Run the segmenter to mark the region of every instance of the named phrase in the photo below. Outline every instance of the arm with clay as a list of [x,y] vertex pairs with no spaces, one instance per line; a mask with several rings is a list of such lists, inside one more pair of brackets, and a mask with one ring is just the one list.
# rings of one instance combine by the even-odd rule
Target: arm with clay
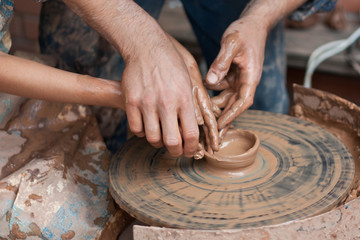
[[209,69],[206,79],[207,87],[216,90],[221,90],[228,89],[222,95],[214,99],[216,103],[225,107],[221,115],[218,120],[218,126],[219,130],[227,127],[238,116],[252,105],[256,88],[259,83],[261,76],[264,57],[265,45],[268,32],[276,23],[296,9],[306,1],[304,0],[291,0],[287,1],[277,0],[252,0],[243,12],[238,20],[234,21],[226,30],[222,36],[220,52]]
[[126,64],[121,83],[125,99],[125,108],[129,123],[130,130],[140,137],[145,135],[148,141],[155,147],[166,146],[172,156],[184,155],[190,157],[194,154],[198,146],[199,138],[199,133],[192,96],[192,90],[190,78],[185,64],[181,56],[165,33],[155,20],[133,1],[127,0],[64,0],[68,5],[91,26],[109,41],[122,55]]

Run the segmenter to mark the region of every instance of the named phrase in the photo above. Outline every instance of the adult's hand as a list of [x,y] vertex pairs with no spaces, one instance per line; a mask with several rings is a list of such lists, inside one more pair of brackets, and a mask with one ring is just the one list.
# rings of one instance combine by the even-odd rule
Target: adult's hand
[[[146,136],[147,140],[155,147],[161,147],[165,145],[172,156],[180,156],[183,152],[185,156],[190,157],[196,152],[199,135],[192,96],[192,91],[190,79],[185,65],[178,53],[169,42],[169,46],[155,46],[150,52],[144,51],[140,56],[134,56],[128,60],[122,78],[122,88],[124,92],[126,101],[126,111],[129,123],[130,130],[140,137]],[[184,148],[182,144],[182,139],[184,142]]]
[[264,51],[267,32],[265,28],[259,27],[255,21],[249,20],[244,18],[236,21],[231,24],[224,33],[221,42],[221,50],[209,69],[206,79],[207,87],[214,90],[219,90],[230,89],[222,96],[224,109],[218,120],[218,128],[222,129],[232,122],[235,118],[252,105],[256,88],[260,81],[264,56]]
[[252,105],[256,88],[259,83],[261,76],[264,57],[265,44],[268,31],[281,19],[305,2],[305,0],[290,0],[286,1],[278,0],[252,0],[244,11],[239,19],[231,24],[224,33],[221,42],[221,48],[218,55],[209,69],[206,79],[207,87],[211,89],[218,90],[231,89],[233,94],[226,93],[223,98],[226,103],[223,111],[218,120],[218,128],[222,129],[228,126],[235,118]]
[[181,56],[165,33],[155,20],[134,2],[127,0],[63,0],[78,14],[119,50],[125,61],[126,65],[122,78],[122,88],[125,98],[125,104],[130,130],[140,137],[145,135],[147,139],[153,146],[158,147],[165,145],[171,155],[176,156],[183,154],[188,157],[192,156],[197,149],[199,140],[199,133],[192,96],[192,88],[189,75],[185,64]]
[[196,116],[198,125],[203,126],[205,137],[208,144],[208,151],[219,151],[219,134],[217,124],[216,115],[220,114],[220,109],[215,105],[213,106],[207,91],[204,86],[200,71],[196,61],[190,53],[177,41],[172,37],[168,35],[169,38],[172,42],[182,57],[189,73],[192,86],[193,99],[194,103]]

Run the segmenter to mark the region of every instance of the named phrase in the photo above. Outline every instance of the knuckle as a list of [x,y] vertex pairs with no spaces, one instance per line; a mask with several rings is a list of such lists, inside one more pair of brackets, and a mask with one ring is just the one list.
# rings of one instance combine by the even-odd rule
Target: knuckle
[[175,100],[173,96],[169,97],[164,96],[160,99],[159,104],[160,108],[165,112],[168,113],[176,110],[177,101]]
[[154,95],[146,95],[142,98],[141,103],[144,108],[149,108],[147,109],[154,108],[155,104],[156,106]]
[[221,72],[226,71],[228,69],[229,65],[222,61],[219,61],[217,65],[217,70]]
[[198,140],[199,138],[199,130],[196,128],[194,129],[183,132],[183,136],[185,141],[188,141],[193,142]]
[[133,123],[129,118],[129,128],[131,132],[138,136],[141,135],[143,135],[143,126],[140,124]]
[[169,148],[174,149],[179,147],[180,145],[180,140],[176,138],[166,138],[165,141],[165,145]]
[[141,99],[136,95],[128,95],[127,98],[127,105],[131,107],[138,107],[140,105],[141,101]]
[[222,47],[230,48],[231,50],[238,46],[239,42],[238,37],[239,39],[239,34],[235,32],[232,32],[234,33],[228,35],[221,39],[221,43],[220,41]]
[[180,103],[182,107],[192,110],[193,106],[194,106],[194,102],[192,96],[193,95],[188,94],[184,94],[182,98],[180,99]]
[[155,145],[159,144],[161,141],[161,140],[160,136],[152,135],[149,136],[148,134],[146,137],[148,142]]
[[165,96],[162,96],[159,101],[159,106],[160,108],[165,110],[165,109],[169,108],[170,103],[169,105],[168,102],[164,97]]
[[188,66],[191,72],[192,71],[198,71],[198,66],[195,60],[193,59],[189,60],[188,61]]
[[131,132],[132,132],[136,135],[142,135],[143,133],[142,127],[138,126],[132,126],[130,125],[129,127]]

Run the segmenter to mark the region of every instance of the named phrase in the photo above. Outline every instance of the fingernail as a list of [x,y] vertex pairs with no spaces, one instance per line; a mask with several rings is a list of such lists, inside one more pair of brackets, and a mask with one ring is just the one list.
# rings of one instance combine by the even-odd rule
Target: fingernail
[[207,77],[207,82],[210,84],[216,84],[218,82],[218,78],[217,75],[212,72],[210,72]]

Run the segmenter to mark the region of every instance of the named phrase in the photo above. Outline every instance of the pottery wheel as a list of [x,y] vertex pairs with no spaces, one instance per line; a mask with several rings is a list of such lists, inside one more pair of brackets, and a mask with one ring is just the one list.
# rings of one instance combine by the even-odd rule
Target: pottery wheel
[[131,138],[114,157],[110,169],[110,192],[120,207],[139,220],[151,225],[179,228],[196,229],[237,229],[275,224],[308,217],[327,211],[341,203],[348,194],[354,175],[354,164],[351,154],[345,145],[333,135],[313,124],[300,119],[280,114],[249,110],[234,122],[234,127],[253,131],[259,136],[261,142],[255,164],[241,175],[230,177],[219,176],[207,171],[205,160],[196,160],[184,157],[172,158],[165,149],[156,149],[147,143],[145,139]]

